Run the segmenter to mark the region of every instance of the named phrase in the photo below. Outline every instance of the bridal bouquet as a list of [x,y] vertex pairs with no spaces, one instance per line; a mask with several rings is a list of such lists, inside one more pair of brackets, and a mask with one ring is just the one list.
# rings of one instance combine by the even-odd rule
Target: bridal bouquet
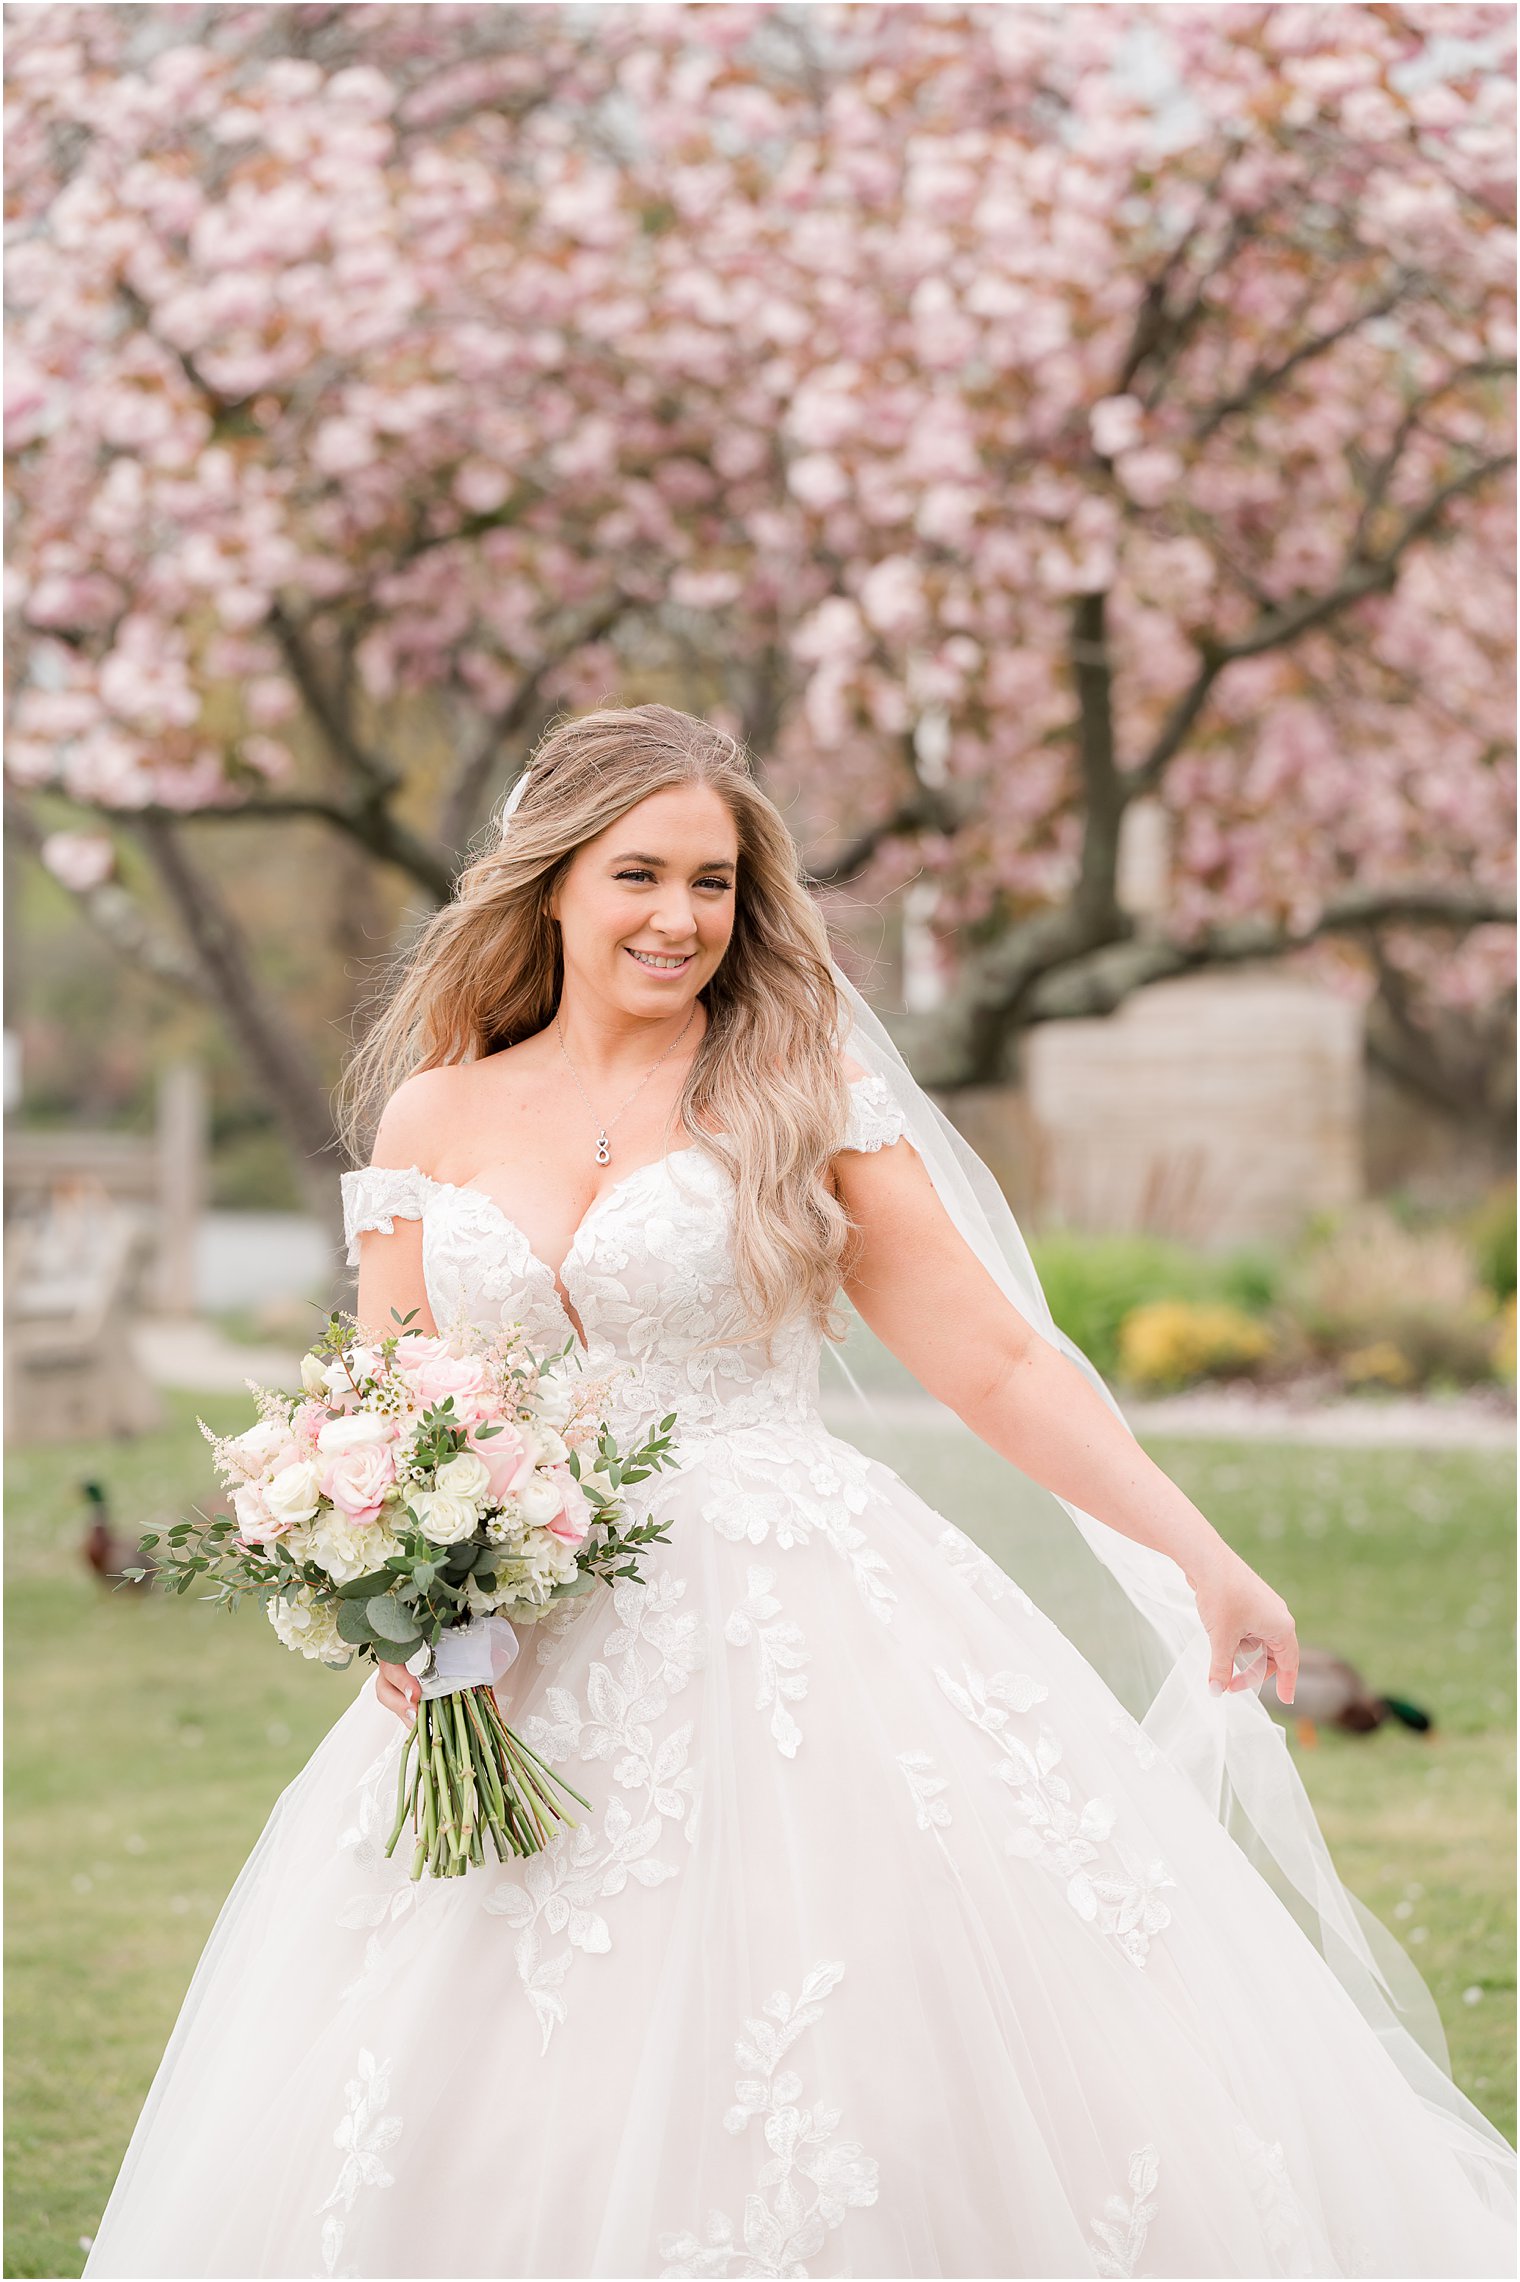
[[393,1311],[397,1333],[367,1341],[352,1318],[336,1313],[302,1363],[299,1395],[255,1387],[259,1421],[241,1434],[220,1438],[200,1420],[234,1512],[182,1520],[141,1540],[157,1579],[180,1593],[205,1577],[228,1606],[254,1593],[286,1646],[338,1669],[360,1656],[409,1666],[423,1690],[401,1759],[391,1854],[409,1818],[415,1839],[410,1875],[456,1876],[483,1862],[487,1841],[501,1860],[538,1851],[565,1815],[550,1786],[590,1806],[504,1723],[492,1690],[519,1650],[511,1621],[529,1625],[606,1577],[638,1577],[638,1549],[668,1532],[668,1521],[625,1524],[618,1493],[669,1462],[674,1412],[626,1456],[594,1409],[603,1384],[570,1370],[571,1339],[559,1354],[540,1357],[525,1348],[518,1323],[425,1335]]

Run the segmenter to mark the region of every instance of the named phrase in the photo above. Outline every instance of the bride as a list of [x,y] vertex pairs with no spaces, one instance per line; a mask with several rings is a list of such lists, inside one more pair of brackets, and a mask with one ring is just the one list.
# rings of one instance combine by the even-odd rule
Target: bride
[[[527,1625],[497,1694],[512,1725],[592,1802],[541,1854],[418,1885],[383,1849],[416,1678],[382,1665],[282,1795],[212,1930],[84,2269],[96,2276],[1490,2276],[1514,2271],[1514,2152],[1451,2080],[1434,2005],[1408,1958],[1337,1878],[1260,1684],[1292,1701],[1298,1645],[1286,1605],[1139,1448],[1098,1375],[1053,1323],[1016,1226],[987,1169],[922,1093],[831,955],[787,829],[730,740],[680,711],[652,705],[600,710],[551,731],[453,902],[429,922],[349,1076],[371,1163],[343,1178],[362,1324],[520,1321],[541,1353],[573,1342],[622,1438],[674,1409],[678,1466],[635,1487],[629,1503],[672,1521],[643,1569]],[[948,1518],[822,1421],[818,1370],[843,1328],[840,1293],[946,1411],[944,1503],[967,1428],[1006,1460],[1008,1576]]]

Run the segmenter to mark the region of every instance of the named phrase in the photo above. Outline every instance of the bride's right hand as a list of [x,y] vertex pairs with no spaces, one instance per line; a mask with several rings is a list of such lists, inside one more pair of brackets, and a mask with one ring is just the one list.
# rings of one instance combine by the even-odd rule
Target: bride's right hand
[[376,1697],[381,1704],[395,1713],[405,1725],[410,1726],[421,1694],[420,1680],[402,1664],[377,1661]]

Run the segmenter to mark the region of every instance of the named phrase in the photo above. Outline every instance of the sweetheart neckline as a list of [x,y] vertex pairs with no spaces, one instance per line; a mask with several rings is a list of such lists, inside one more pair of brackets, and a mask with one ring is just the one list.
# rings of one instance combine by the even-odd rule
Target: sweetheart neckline
[[574,1230],[558,1271],[537,1253],[525,1229],[491,1193],[472,1183],[455,1183],[438,1178],[415,1164],[408,1169],[430,1187],[470,1197],[484,1205],[519,1239],[528,1262],[546,1276],[552,1296],[583,1355],[589,1355],[592,1346],[577,1323],[562,1283],[565,1273],[575,1255],[582,1236],[600,1208],[642,1174],[667,1165],[676,1158],[704,1153],[700,1144],[689,1144],[666,1152],[631,1169],[594,1198]]
[[[475,1184],[450,1182],[433,1175],[414,1163],[406,1169],[432,1188],[475,1198],[489,1209],[520,1240],[527,1262],[547,1278],[550,1293],[582,1356],[590,1355],[591,1346],[579,1328],[561,1281],[575,1254],[581,1238],[599,1208],[642,1174],[684,1156],[705,1154],[701,1142],[665,1152],[628,1172],[595,1197],[577,1225],[557,1272],[536,1251],[524,1228],[495,1197]],[[867,1070],[847,1081],[852,1094],[857,1086],[867,1084],[878,1074]]]

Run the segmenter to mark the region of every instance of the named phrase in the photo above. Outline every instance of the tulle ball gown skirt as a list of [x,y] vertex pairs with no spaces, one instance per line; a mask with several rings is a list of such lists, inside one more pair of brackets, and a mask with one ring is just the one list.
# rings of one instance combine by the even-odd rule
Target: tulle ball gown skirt
[[97,2276],[1494,2276],[1515,2271],[1514,2166],[1419,2097],[1314,1946],[1191,1787],[1062,1632],[961,1533],[884,1466],[820,1430],[779,1462],[772,1438],[726,1446],[721,1486],[701,1460],[659,1484],[674,1525],[638,1580],[598,1588],[554,1630],[533,1627],[498,1693],[510,1720],[593,1804],[539,1856],[413,1885],[404,1844],[386,1859],[403,1728],[364,1687],[283,1795],[215,1924],[85,2268]]

